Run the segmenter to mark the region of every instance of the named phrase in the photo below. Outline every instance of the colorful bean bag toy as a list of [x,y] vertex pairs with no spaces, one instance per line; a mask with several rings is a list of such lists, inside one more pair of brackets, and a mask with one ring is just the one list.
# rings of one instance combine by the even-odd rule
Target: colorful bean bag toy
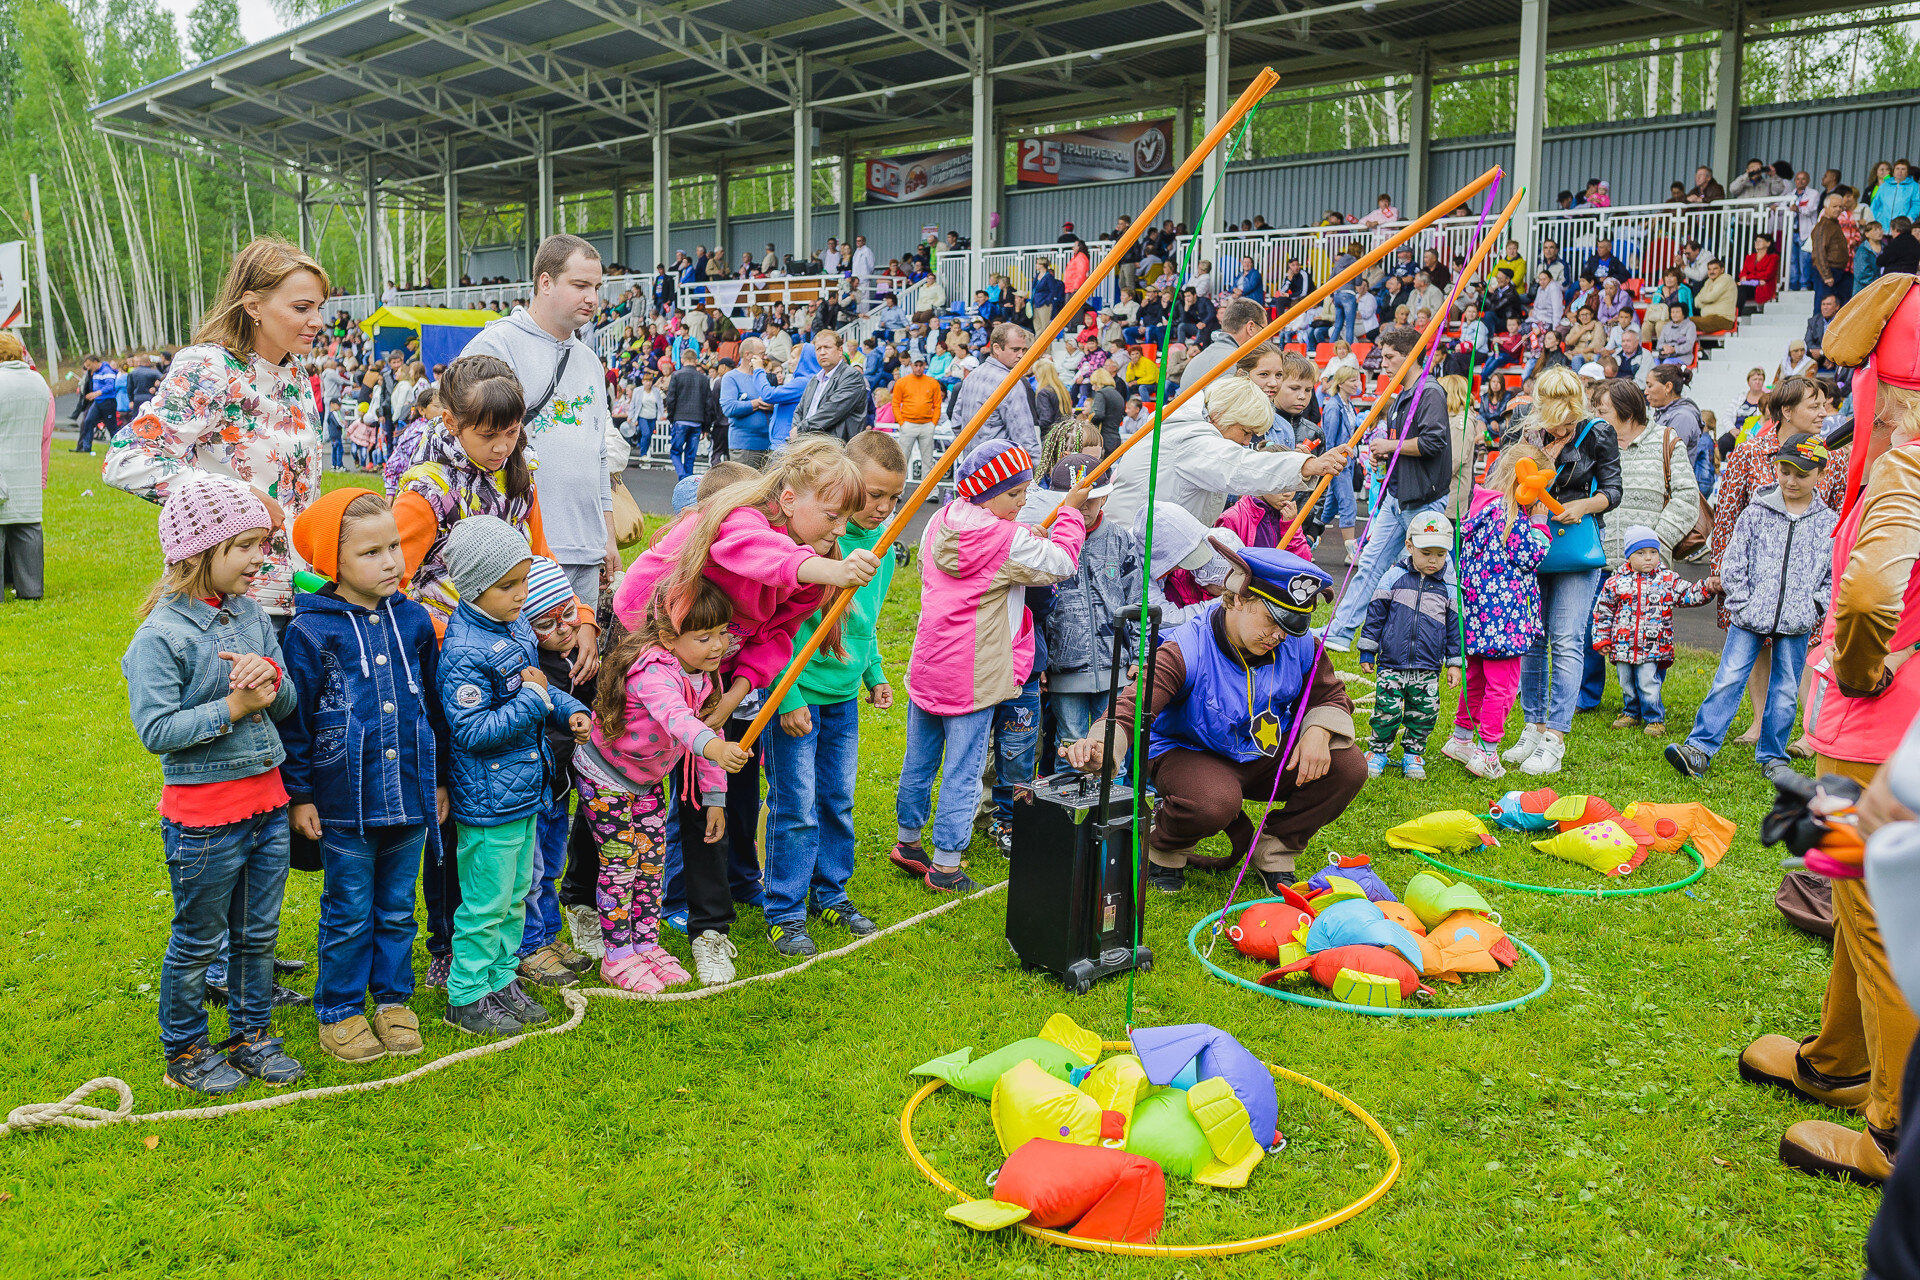
[[1304,906],[1297,906],[1290,902],[1256,904],[1245,909],[1227,932],[1235,947],[1243,954],[1256,959],[1275,960],[1283,946],[1303,940],[1313,920],[1313,912]]
[[1400,952],[1417,970],[1423,965],[1423,956],[1419,938],[1400,925],[1387,919],[1378,905],[1362,900],[1351,900],[1336,904],[1318,916],[1306,939],[1307,951],[1314,953],[1349,945],[1367,945],[1387,947]]
[[1610,819],[1585,825],[1547,839],[1533,842],[1535,849],[1613,877],[1628,875],[1644,861],[1647,851],[1620,823]]
[[1165,1177],[1160,1166],[1146,1157],[1108,1148],[1076,1145],[1036,1137],[1015,1150],[1002,1165],[993,1186],[994,1198],[955,1205],[946,1210],[947,1218],[980,1231],[995,1231],[1025,1221],[1036,1227],[1060,1229],[1081,1238],[1145,1244],[1155,1241],[1163,1226],[1165,1211]]
[[1428,989],[1421,986],[1418,973],[1401,955],[1385,948],[1363,945],[1346,945],[1317,953],[1301,961],[1269,971],[1258,979],[1262,985],[1273,986],[1286,976],[1303,972],[1323,988],[1333,990],[1340,972],[1347,971],[1378,977],[1397,983],[1397,996],[1403,1000]]
[[1409,906],[1402,902],[1376,902],[1375,904],[1387,919],[1400,925],[1416,936],[1425,936],[1426,926]]
[[1624,815],[1649,831],[1653,837],[1652,848],[1665,853],[1677,852],[1683,844],[1691,843],[1707,867],[1714,867],[1726,855],[1738,826],[1700,803],[1672,804],[1637,802],[1628,806]]
[[1165,1173],[1214,1187],[1236,1189],[1246,1186],[1250,1173],[1265,1152],[1254,1138],[1248,1113],[1225,1079],[1216,1077],[1198,1083],[1186,1090],[1170,1087],[1154,1089],[1137,1107],[1125,1150],[1154,1160]]
[[1490,806],[1490,815],[1498,826],[1517,831],[1545,831],[1555,829],[1557,823],[1546,815],[1547,809],[1560,798],[1552,788],[1542,788],[1531,792],[1512,791],[1506,792]]
[[1047,1021],[1039,1036],[1023,1039],[974,1061],[967,1046],[913,1068],[910,1075],[937,1077],[956,1089],[982,1099],[989,1099],[1000,1076],[1023,1059],[1033,1061],[1049,1074],[1065,1080],[1073,1066],[1094,1064],[1102,1046],[1098,1035],[1081,1029],[1065,1014],[1055,1014]]
[[1329,852],[1328,857],[1329,865],[1315,874],[1307,883],[1307,896],[1310,900],[1320,893],[1327,892],[1336,878],[1346,880],[1360,888],[1368,899],[1375,902],[1398,901],[1397,897],[1375,871],[1368,855],[1344,856]]
[[1497,923],[1473,912],[1459,910],[1431,929],[1425,941],[1437,951],[1441,971],[1432,975],[1456,982],[1460,973],[1490,973],[1513,967],[1519,959],[1518,948]]
[[1210,1025],[1197,1023],[1155,1028],[1136,1028],[1131,1034],[1131,1042],[1151,1081],[1157,1085],[1171,1084],[1193,1063],[1195,1085],[1217,1078],[1225,1080],[1248,1114],[1254,1139],[1263,1148],[1272,1146],[1277,1139],[1278,1102],[1274,1079],[1266,1067],[1231,1035]]
[[1471,911],[1490,917],[1496,914],[1478,890],[1470,883],[1453,881],[1442,875],[1429,871],[1420,871],[1409,880],[1406,890],[1405,904],[1421,920],[1423,935],[1456,911]]
[[1034,1137],[1086,1145],[1106,1140],[1120,1141],[1124,1136],[1125,1117],[1116,1112],[1106,1112],[1095,1098],[1048,1072],[1031,1059],[1022,1059],[997,1079],[991,1097],[991,1120],[1004,1154],[1009,1154]]
[[1554,818],[1563,833],[1604,821],[1614,821],[1644,850],[1652,846],[1654,838],[1649,831],[1625,817],[1608,802],[1601,797],[1589,795],[1575,795],[1562,798],[1549,808],[1548,816]]
[[[1105,1113],[1121,1116],[1120,1140],[1124,1140],[1140,1103],[1153,1088],[1139,1059],[1131,1054],[1118,1054],[1101,1061],[1073,1083],[1099,1105]],[[1103,1115],[1103,1126],[1109,1124]]]
[[1385,841],[1391,847],[1416,850],[1436,856],[1473,851],[1498,844],[1481,818],[1462,810],[1450,810],[1431,813],[1389,829],[1384,834]]

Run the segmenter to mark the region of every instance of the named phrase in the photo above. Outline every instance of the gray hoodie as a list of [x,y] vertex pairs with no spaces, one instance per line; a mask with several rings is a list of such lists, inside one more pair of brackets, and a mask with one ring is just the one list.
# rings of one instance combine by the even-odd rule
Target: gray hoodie
[[608,536],[604,512],[611,510],[610,461],[605,451],[610,420],[604,368],[592,346],[575,335],[562,344],[539,326],[522,307],[515,307],[510,315],[490,323],[461,352],[499,357],[514,369],[530,406],[552,384],[563,346],[573,348],[560,383],[530,425],[529,440],[540,462],[535,477],[544,532],[555,557],[564,565],[594,564],[604,558]]

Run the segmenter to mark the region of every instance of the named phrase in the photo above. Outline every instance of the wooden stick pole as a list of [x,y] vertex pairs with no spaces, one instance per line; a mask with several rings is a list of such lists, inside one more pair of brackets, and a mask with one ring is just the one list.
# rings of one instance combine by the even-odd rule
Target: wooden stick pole
[[[1152,434],[1158,423],[1201,392],[1216,379],[1226,375],[1243,355],[1282,332],[1287,326],[1413,238],[1417,234],[1499,178],[1501,170],[1498,166],[1491,168],[1357,260],[1272,321],[1238,347],[1233,360],[1221,362],[1181,388],[1181,392],[1086,474],[1089,482],[1104,474],[1120,457]],[[1042,522],[1042,527],[1049,527],[1061,509],[1058,504]]]
[[[979,430],[1077,313],[1082,305],[1205,161],[1280,80],[1270,67],[1260,73],[1173,174],[1060,309],[1046,329],[1035,338],[1024,355],[956,437],[904,503],[873,548],[874,555],[885,555],[944,477],[961,458]],[[740,740],[742,747],[750,746],[765,729],[778,706],[833,625],[849,607],[856,588],[843,588],[825,611],[819,625],[791,661]]]

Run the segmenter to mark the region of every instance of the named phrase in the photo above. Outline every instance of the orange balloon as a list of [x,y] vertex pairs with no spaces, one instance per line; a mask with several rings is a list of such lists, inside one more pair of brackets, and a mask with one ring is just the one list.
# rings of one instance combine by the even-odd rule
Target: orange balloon
[[1522,458],[1515,465],[1515,500],[1521,507],[1528,507],[1541,502],[1556,514],[1564,509],[1561,504],[1547,493],[1555,478],[1555,471],[1539,467],[1532,459]]

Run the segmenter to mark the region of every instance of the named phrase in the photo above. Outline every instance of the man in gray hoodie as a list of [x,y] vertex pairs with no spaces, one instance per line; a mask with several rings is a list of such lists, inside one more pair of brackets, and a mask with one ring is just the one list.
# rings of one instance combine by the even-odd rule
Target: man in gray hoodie
[[[499,357],[514,369],[526,398],[528,443],[539,464],[536,476],[544,528],[549,545],[567,573],[576,597],[590,609],[599,606],[601,565],[616,575],[622,566],[609,515],[613,501],[606,439],[611,422],[604,368],[592,345],[578,336],[578,329],[592,321],[603,271],[597,250],[581,237],[563,234],[546,237],[535,254],[533,299],[490,324],[462,352]],[[592,639],[588,634],[575,664],[575,680],[591,676]]]

